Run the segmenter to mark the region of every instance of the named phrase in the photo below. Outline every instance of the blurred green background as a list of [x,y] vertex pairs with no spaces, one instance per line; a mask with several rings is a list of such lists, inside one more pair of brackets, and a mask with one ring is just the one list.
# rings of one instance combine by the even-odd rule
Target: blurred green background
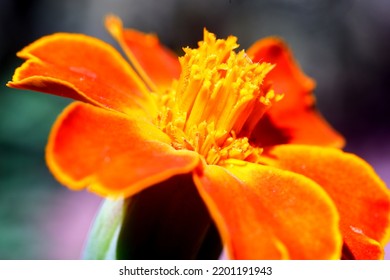
[[[22,62],[16,58],[15,53],[29,43],[42,36],[56,32],[78,32],[98,37],[110,43],[114,43],[103,27],[103,17],[109,13],[115,13],[123,19],[126,26],[158,34],[162,42],[179,53],[182,46],[194,46],[202,37],[203,26],[222,37],[232,34],[238,36],[241,47],[246,48],[259,38],[270,35],[279,35],[288,42],[305,72],[317,81],[316,94],[319,108],[325,116],[348,140],[346,150],[356,153],[371,163],[383,179],[390,185],[390,112],[389,108],[390,54],[390,0],[357,1],[351,0],[328,1],[290,0],[263,1],[259,0],[165,0],[161,1],[145,0],[0,0],[0,80],[2,85],[11,79],[14,69]],[[33,92],[13,90],[3,86],[0,92],[0,259],[78,259],[91,221],[101,201],[98,197],[86,192],[72,192],[61,186],[52,178],[44,163],[44,149],[51,125],[68,100]]]

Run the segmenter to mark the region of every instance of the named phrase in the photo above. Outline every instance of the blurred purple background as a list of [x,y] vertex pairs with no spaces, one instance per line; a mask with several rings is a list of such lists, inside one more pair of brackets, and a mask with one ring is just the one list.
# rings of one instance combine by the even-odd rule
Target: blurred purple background
[[[204,26],[222,38],[232,34],[238,36],[241,47],[246,48],[259,38],[270,35],[279,35],[288,42],[305,72],[317,81],[316,94],[319,108],[332,125],[346,137],[348,142],[346,150],[360,155],[372,165],[385,182],[390,186],[390,112],[389,108],[390,78],[390,2],[386,0],[358,1],[348,0],[333,1],[285,0],[264,1],[258,0],[196,0],[167,0],[163,1],[143,0],[91,0],[87,1],[77,0],[0,0],[0,78],[3,85],[10,79],[15,68],[21,61],[16,59],[15,53],[29,43],[42,36],[56,32],[77,32],[92,35],[113,43],[103,26],[103,17],[109,13],[115,13],[123,19],[126,26],[158,34],[164,44],[179,52],[183,46],[194,46],[202,37],[202,30]],[[2,87],[0,97],[0,181],[0,259],[78,259],[90,224],[101,201],[98,197],[86,192],[71,192],[57,183],[47,170],[43,158],[44,148],[51,125],[58,114],[70,101],[37,93],[17,91]],[[386,257],[390,259],[390,246]]]

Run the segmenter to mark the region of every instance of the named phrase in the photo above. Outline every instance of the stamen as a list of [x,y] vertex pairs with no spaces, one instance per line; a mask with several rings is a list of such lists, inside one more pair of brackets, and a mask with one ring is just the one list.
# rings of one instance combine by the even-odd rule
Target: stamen
[[160,99],[163,109],[157,121],[160,128],[171,137],[173,148],[192,150],[202,155],[208,164],[216,164],[229,159],[258,162],[262,149],[250,145],[248,138],[250,131],[272,104],[280,99],[282,95],[275,95],[272,89],[266,88],[263,84],[264,77],[272,70],[273,65],[266,63],[253,63],[243,51],[233,52],[238,46],[236,37],[230,36],[226,40],[216,39],[215,35],[204,30],[204,41],[200,42],[198,49],[184,48],[185,55],[179,59],[182,67],[182,73],[178,80],[173,83],[173,88]]

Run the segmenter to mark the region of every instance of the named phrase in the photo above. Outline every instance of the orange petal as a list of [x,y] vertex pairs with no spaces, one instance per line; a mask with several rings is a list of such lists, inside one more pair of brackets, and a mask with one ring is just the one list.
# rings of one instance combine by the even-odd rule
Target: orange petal
[[342,242],[338,227],[338,214],[333,203],[325,192],[314,182],[300,175],[270,167],[255,164],[233,161],[229,161],[225,167],[215,166],[206,166],[203,173],[195,173],[194,177],[195,183],[210,212],[218,228],[225,246],[231,258],[236,259],[336,259],[340,258]]
[[368,260],[372,260],[383,259],[384,255],[384,249],[382,245],[378,242],[368,237],[364,234],[359,232],[349,231],[345,233],[344,239],[352,255],[353,259],[361,260],[363,259]]
[[162,46],[156,36],[151,34],[146,34],[130,29],[123,29],[121,20],[117,17],[111,15],[106,18],[106,26],[111,34],[119,43],[134,66],[150,87],[152,90],[157,91],[157,88],[162,91],[171,85],[173,80],[178,78],[181,71],[181,67],[177,55]]
[[46,157],[48,165],[55,177],[62,183],[72,189],[81,189],[87,187],[92,191],[104,196],[129,196],[149,186],[160,182],[177,174],[188,173],[198,165],[199,159],[197,154],[189,151],[177,151],[170,146],[170,138],[156,127],[150,123],[134,116],[106,110],[80,102],[75,102],[65,109],[56,122],[51,133],[46,151]]
[[[270,108],[266,115],[267,121],[278,130],[282,132],[282,138],[287,138],[289,143],[320,145],[340,147],[344,146],[344,140],[322,117],[315,109],[315,100],[312,91],[315,86],[315,82],[303,73],[295,61],[290,51],[283,41],[273,37],[260,40],[253,45],[247,52],[254,62],[268,62],[274,64],[275,68],[266,76],[264,83],[272,86],[276,93],[284,95],[283,99]],[[253,138],[260,139],[265,134],[259,126],[255,131]],[[260,120],[259,125],[263,126]]]
[[[321,185],[333,200],[337,206],[341,219],[341,227],[345,241],[353,255],[363,259],[374,256],[381,258],[376,243],[384,244],[388,241],[390,233],[390,193],[383,182],[376,174],[372,167],[355,155],[343,152],[337,149],[331,148],[297,145],[282,145],[276,146],[265,153],[264,162],[277,167],[304,175]],[[359,241],[365,239],[364,244]]]
[[28,60],[15,71],[12,82],[7,83],[11,87],[39,91],[75,99],[123,112],[127,112],[134,109],[140,109],[155,115],[156,107],[145,85],[126,61],[113,47],[98,39],[80,34],[57,33],[40,39],[28,46],[18,53],[19,57]]

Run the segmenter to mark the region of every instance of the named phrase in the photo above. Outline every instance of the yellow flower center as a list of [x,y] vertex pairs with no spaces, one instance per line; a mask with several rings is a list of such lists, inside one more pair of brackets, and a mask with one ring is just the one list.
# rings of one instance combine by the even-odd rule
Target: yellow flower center
[[195,151],[204,157],[208,164],[217,164],[226,159],[236,159],[256,162],[261,154],[261,148],[251,146],[248,139],[250,131],[274,100],[279,100],[281,96],[276,96],[272,90],[265,91],[262,86],[264,77],[274,66],[268,63],[253,63],[244,51],[233,52],[238,46],[236,37],[230,36],[226,40],[216,39],[215,35],[204,30],[204,41],[199,42],[199,47],[195,49],[185,48],[185,55],[180,58],[182,72],[178,80],[175,80],[170,90],[163,94],[160,101],[162,109],[158,117],[157,124],[172,140],[172,146],[177,149],[187,149]]

